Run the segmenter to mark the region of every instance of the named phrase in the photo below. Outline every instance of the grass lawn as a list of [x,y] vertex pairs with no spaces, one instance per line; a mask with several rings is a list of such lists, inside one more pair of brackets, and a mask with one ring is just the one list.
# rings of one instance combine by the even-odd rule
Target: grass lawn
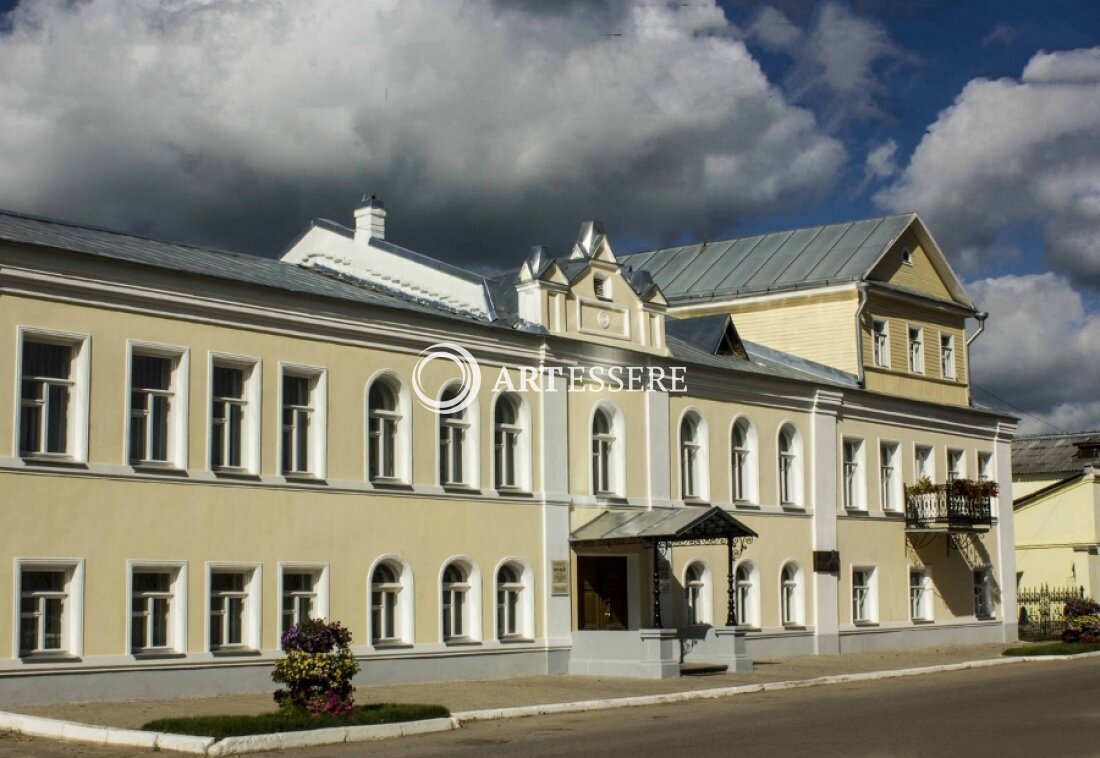
[[143,724],[143,730],[219,738],[279,732],[300,731],[325,728],[381,724],[412,721],[450,716],[449,710],[439,705],[395,704],[357,705],[349,715],[339,717],[289,713],[278,711],[246,716],[222,715],[159,719]]
[[1003,654],[1012,656],[1071,655],[1100,651],[1100,643],[1080,643],[1050,642],[1006,649]]

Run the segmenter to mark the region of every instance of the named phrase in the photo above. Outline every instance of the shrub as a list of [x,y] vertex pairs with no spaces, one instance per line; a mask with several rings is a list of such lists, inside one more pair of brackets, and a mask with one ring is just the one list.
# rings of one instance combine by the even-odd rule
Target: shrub
[[351,633],[338,622],[327,623],[320,620],[309,619],[291,627],[282,635],[281,646],[286,656],[276,662],[272,677],[274,681],[286,685],[274,693],[274,699],[281,709],[318,715],[343,715],[351,712],[354,706],[352,678],[360,669],[350,649]]
[[926,476],[920,478],[915,484],[905,486],[906,495],[915,495],[935,492],[937,488],[930,478]]
[[1066,628],[1063,632],[1062,637],[1063,642],[1070,642],[1093,643],[1100,642],[1100,605],[1090,599],[1070,600],[1065,605],[1063,611],[1066,622]]

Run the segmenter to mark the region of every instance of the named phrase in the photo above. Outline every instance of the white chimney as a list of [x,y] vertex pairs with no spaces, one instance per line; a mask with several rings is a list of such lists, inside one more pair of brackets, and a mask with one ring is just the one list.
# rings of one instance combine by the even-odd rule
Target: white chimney
[[385,240],[385,222],[386,212],[382,199],[374,195],[362,197],[363,206],[355,209],[354,214],[356,223],[355,228],[355,240],[366,242],[373,238]]

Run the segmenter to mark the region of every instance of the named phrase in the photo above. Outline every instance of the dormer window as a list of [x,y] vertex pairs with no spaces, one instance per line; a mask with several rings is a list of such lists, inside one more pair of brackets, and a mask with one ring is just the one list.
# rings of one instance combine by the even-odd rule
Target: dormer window
[[609,281],[606,277],[600,276],[594,276],[594,288],[595,296],[601,300],[611,300],[611,286]]
[[903,265],[913,265],[912,252],[907,248],[903,248],[901,252],[901,257]]

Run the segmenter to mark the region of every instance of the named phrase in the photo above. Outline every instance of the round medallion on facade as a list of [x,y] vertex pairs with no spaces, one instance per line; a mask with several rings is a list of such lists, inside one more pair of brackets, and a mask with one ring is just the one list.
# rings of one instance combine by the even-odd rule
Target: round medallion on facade
[[598,322],[601,328],[606,329],[610,326],[611,319],[609,315],[605,312],[600,312],[598,316]]

